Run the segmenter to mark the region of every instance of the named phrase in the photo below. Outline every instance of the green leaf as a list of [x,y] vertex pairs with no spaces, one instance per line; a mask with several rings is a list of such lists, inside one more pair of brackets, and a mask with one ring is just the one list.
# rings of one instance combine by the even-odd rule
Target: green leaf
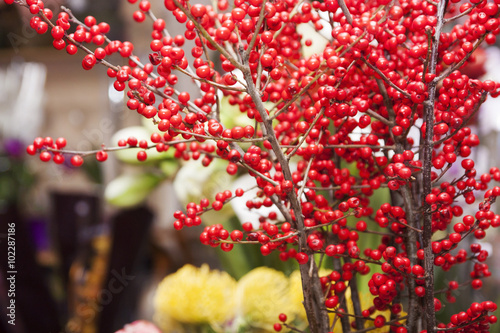
[[130,207],[138,205],[144,201],[155,187],[160,183],[163,178],[149,173],[143,173],[145,174],[131,175],[123,175],[116,178],[107,185],[104,195],[106,200],[111,204],[118,207]]
[[180,166],[177,160],[172,158],[161,162],[159,166],[160,170],[164,173],[165,176],[170,177],[174,175],[178,170]]

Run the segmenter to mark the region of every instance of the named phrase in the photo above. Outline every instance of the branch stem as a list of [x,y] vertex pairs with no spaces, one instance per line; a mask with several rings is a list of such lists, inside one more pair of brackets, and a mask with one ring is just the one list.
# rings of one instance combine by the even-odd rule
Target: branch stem
[[[434,259],[432,249],[432,218],[431,207],[428,203],[424,202],[423,223],[423,238],[425,282],[424,310],[425,322],[427,333],[432,333],[436,332],[435,327],[436,322],[434,304]],[[432,163],[434,115],[434,109],[436,101],[436,88],[438,80],[435,79],[429,83],[428,90],[428,97],[424,102],[424,121],[426,125],[426,129],[423,138],[423,196],[424,198],[431,193],[432,187],[432,176],[431,178]],[[436,70],[438,59],[438,52],[443,25],[445,24],[444,16],[448,2],[448,0],[443,0],[439,2],[437,10],[437,23],[432,41],[432,46],[428,70],[429,73],[436,74]]]

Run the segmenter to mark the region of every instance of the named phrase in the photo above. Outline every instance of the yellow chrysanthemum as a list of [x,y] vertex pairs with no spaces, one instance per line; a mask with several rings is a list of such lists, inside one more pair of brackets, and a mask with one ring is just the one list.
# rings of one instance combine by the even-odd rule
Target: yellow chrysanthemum
[[228,273],[215,270],[210,270],[207,264],[199,268],[189,265],[185,265],[175,273],[168,276],[159,284],[155,298],[155,302],[156,316],[159,322],[168,322],[170,319],[181,323],[194,324],[212,323],[217,324],[225,322],[233,317],[235,307],[234,296],[236,289],[236,282]]
[[292,272],[289,278],[290,284],[290,288],[289,292],[292,303],[294,307],[292,311],[298,319],[304,322],[307,322],[307,318],[305,310],[303,304],[303,300],[304,300],[303,296],[302,283],[299,269]]
[[280,313],[292,313],[293,305],[290,298],[289,289],[289,280],[283,273],[267,267],[259,267],[251,271],[239,280],[237,289],[236,298],[238,312],[238,316],[244,319],[248,325],[265,329],[271,331],[274,323],[278,322],[278,317]]

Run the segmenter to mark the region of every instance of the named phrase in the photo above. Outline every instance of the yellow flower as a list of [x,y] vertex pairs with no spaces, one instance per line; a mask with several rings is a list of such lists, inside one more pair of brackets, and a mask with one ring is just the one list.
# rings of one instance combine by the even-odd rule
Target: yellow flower
[[154,315],[153,320],[154,318],[154,321],[161,330],[164,333],[184,333],[185,331],[182,325],[178,322],[174,320],[165,313],[162,313],[157,311]]
[[[237,289],[236,298],[238,312],[238,316],[244,319],[247,324],[253,327],[257,327],[269,331],[273,331],[272,326],[279,321],[278,317],[280,313],[292,314],[294,307],[291,301],[289,290],[289,280],[282,272],[266,267],[259,267],[249,272],[239,280]],[[293,321],[293,316],[289,315],[289,319]]]
[[234,317],[234,307],[235,309],[234,295],[236,288],[236,282],[228,273],[215,270],[210,270],[207,264],[199,268],[189,265],[185,265],[175,273],[168,276],[159,284],[155,297],[156,318],[160,324],[175,321],[188,324],[201,324],[205,323],[216,324],[221,324]]

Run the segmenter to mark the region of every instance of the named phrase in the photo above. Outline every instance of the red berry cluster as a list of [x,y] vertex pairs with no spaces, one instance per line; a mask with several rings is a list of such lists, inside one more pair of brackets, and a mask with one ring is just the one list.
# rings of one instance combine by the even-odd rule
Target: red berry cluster
[[[50,137],[43,138],[38,137],[32,142],[34,143],[30,145],[26,148],[28,155],[35,155],[39,152],[39,157],[41,161],[46,162],[52,161],[57,164],[61,164],[65,162],[65,158],[63,153],[63,149],[67,143],[66,139],[61,137],[55,140]],[[78,154],[74,154],[70,160],[72,166],[78,167],[83,164],[83,160],[82,156]],[[101,150],[98,154],[98,161],[100,158],[102,162],[107,159],[107,153]]]
[[442,324],[438,324],[438,328],[446,328],[452,331],[473,332],[482,332],[489,329],[489,326],[497,322],[497,317],[488,313],[496,311],[497,305],[489,300],[481,303],[474,302],[466,311],[462,311],[451,316],[451,321],[448,325]]
[[[281,260],[295,259],[299,264],[304,284],[314,286],[303,293],[312,331],[329,331],[331,323],[326,311],[334,312],[344,330],[357,329],[367,320],[376,328],[387,326],[396,333],[414,332],[424,324],[426,333],[442,328],[464,332],[486,332],[497,318],[490,314],[497,307],[491,302],[473,303],[469,309],[452,316],[449,324],[435,322],[435,314],[445,302],[455,302],[454,290],[460,287],[482,288],[483,279],[491,274],[485,261],[489,254],[476,243],[468,251],[460,246],[465,238],[484,239],[487,229],[500,226],[500,218],[491,208],[500,192],[500,170],[496,167],[480,175],[470,152],[481,143],[469,124],[475,121],[482,103],[500,94],[500,82],[478,79],[476,59],[482,43],[493,44],[500,30],[498,0],[445,1],[403,0],[336,0],[314,1],[284,0],[219,0],[208,6],[184,0],[164,0],[164,6],[180,25],[184,34],[170,35],[164,20],[153,15],[149,1],[128,0],[137,6],[132,18],[139,23],[149,20],[152,28],[147,59],[136,57],[133,43],[108,39],[109,25],[90,16],[81,21],[65,10],[56,17],[39,0],[17,1],[33,14],[29,25],[39,33],[51,32],[54,47],[75,55],[79,47],[85,53],[81,64],[86,71],[101,63],[118,91],[127,91],[127,107],[153,122],[158,130],[148,141],[131,137],[118,142],[118,147],[82,153],[63,150],[66,141],[37,138],[27,151],[31,154],[39,153],[42,161],[64,162],[64,153],[72,154],[72,165],[82,165],[84,155],[95,154],[99,161],[105,160],[109,150],[137,148],[137,160],[146,161],[148,148],[165,153],[171,146],[177,159],[198,160],[206,167],[216,158],[226,161],[228,175],[247,174],[254,178],[257,195],[246,202],[247,209],[259,212],[262,207],[275,207],[277,212],[262,214],[258,221],[244,222],[240,230],[227,230],[221,225],[205,226],[200,236],[201,243],[229,251],[237,244],[258,244],[263,255],[278,255]],[[174,213],[176,229],[202,225],[204,212],[221,209],[245,190],[218,192],[214,198],[188,203],[185,209]],[[469,281],[452,281],[444,292],[434,295],[434,266],[446,272],[462,263],[473,263]],[[375,301],[363,310],[355,289],[358,274],[368,275],[379,265],[381,272],[371,274],[368,285]],[[221,98],[251,121],[252,125],[229,125],[221,120]],[[334,269],[328,276],[318,278],[316,257],[325,259]],[[302,37],[298,26],[305,23],[317,30],[317,38]],[[196,89],[179,88],[179,74],[191,78]],[[373,196],[390,191],[391,202],[374,204]],[[117,53],[128,61],[122,67],[112,64],[109,55]],[[355,312],[349,314],[344,298],[349,287]],[[322,42],[325,47],[306,57],[303,50]],[[391,321],[374,314],[376,310],[391,310]],[[376,246],[367,246],[363,241],[368,235],[379,240]],[[286,316],[280,316],[277,332],[286,324]],[[477,197],[484,194],[484,200],[477,205]],[[401,318],[402,306],[409,316]]]

